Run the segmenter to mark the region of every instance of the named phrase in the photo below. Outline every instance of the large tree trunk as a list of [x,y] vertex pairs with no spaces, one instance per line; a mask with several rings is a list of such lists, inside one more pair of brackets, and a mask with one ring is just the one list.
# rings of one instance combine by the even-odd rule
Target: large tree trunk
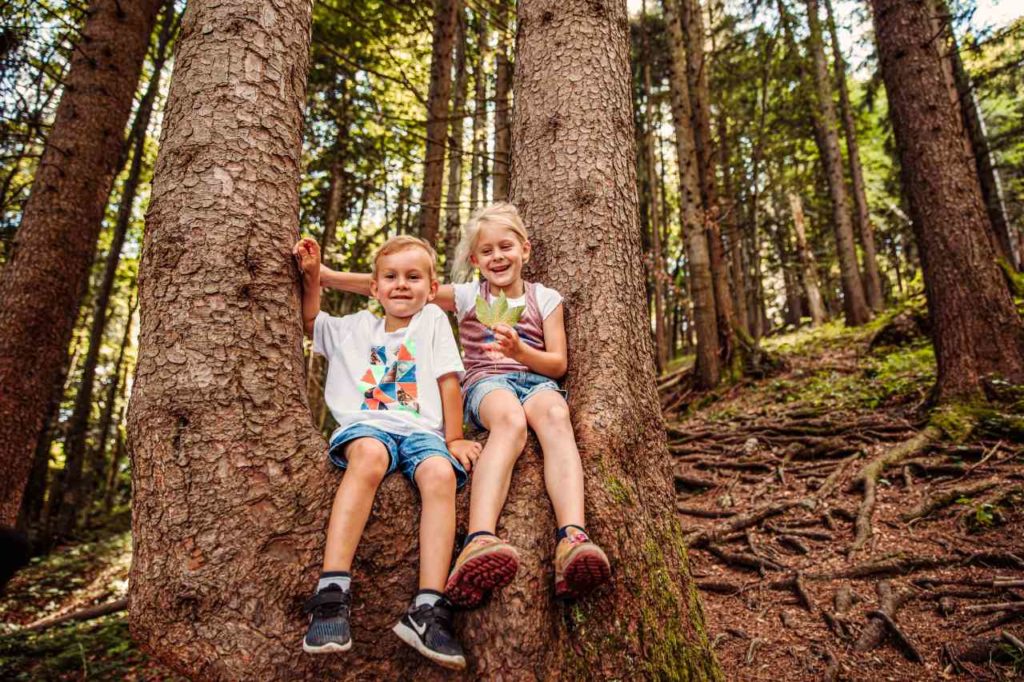
[[34,450],[49,404],[52,386],[60,372],[88,277],[112,180],[124,142],[124,132],[155,19],[163,0],[139,0],[127,3],[116,0],[93,0],[65,82],[65,87],[16,237],[12,255],[0,273],[0,410],[5,423],[0,448],[0,526],[14,526]]
[[452,53],[458,13],[463,0],[434,0],[434,23],[430,80],[428,95],[424,173],[422,191],[420,196],[419,237],[436,246],[440,222],[441,201],[451,84]]
[[86,453],[86,437],[93,408],[95,376],[107,323],[110,301],[124,243],[134,210],[135,200],[142,178],[148,129],[156,98],[160,89],[161,75],[176,25],[176,15],[173,5],[168,4],[163,20],[152,65],[152,76],[139,105],[132,131],[134,138],[130,140],[132,151],[131,161],[123,187],[110,245],[105,258],[102,276],[95,293],[87,347],[77,394],[67,428],[65,443],[65,464],[55,481],[51,494],[50,526],[47,530],[48,539],[65,537],[72,532],[79,514],[83,511],[83,476]]
[[719,383],[721,376],[717,312],[704,210],[702,205],[698,171],[698,164],[691,119],[682,31],[679,24],[676,0],[662,0],[670,45],[670,71],[669,78],[680,180],[680,209],[684,240],[687,248],[690,287],[697,339],[696,372],[700,386],[711,389]]
[[791,192],[788,197],[792,213],[799,257],[802,268],[801,274],[803,286],[808,302],[809,313],[811,317],[813,326],[817,327],[824,323],[826,316],[821,294],[818,284],[817,267],[813,252],[808,245],[806,237],[805,220],[800,196]]
[[854,216],[863,251],[863,281],[868,304],[875,313],[884,309],[884,302],[881,279],[878,266],[874,232],[867,203],[865,183],[860,157],[852,106],[846,80],[846,64],[842,54],[831,0],[824,0],[832,48],[836,82],[839,93],[840,112],[846,144],[852,196],[854,203]]
[[511,149],[511,105],[509,97],[512,84],[512,64],[508,51],[508,45],[512,30],[510,11],[511,0],[498,0],[496,8],[496,27],[498,38],[495,59],[495,101],[493,179],[492,192],[494,201],[506,201],[508,197],[509,183],[509,156]]
[[461,202],[463,182],[463,147],[464,128],[468,90],[467,52],[468,43],[467,20],[465,9],[460,9],[457,20],[455,44],[455,74],[454,92],[451,107],[451,123],[449,133],[449,153],[447,199],[445,219],[445,265],[444,270],[446,281],[451,281],[454,256],[461,233]]
[[876,37],[905,184],[911,207],[916,238],[919,245],[938,365],[938,397],[941,401],[981,396],[981,380],[992,374],[1015,383],[1024,382],[1024,324],[1015,308],[988,235],[989,225],[973,160],[966,151],[960,113],[945,93],[942,58],[930,21],[930,3],[925,0],[872,0]]
[[824,50],[817,0],[806,0],[809,29],[808,47],[812,63],[811,68],[815,86],[815,99],[812,116],[816,139],[829,188],[832,210],[832,219],[840,268],[844,311],[847,324],[853,326],[864,324],[870,319],[871,314],[866,302],[864,288],[858,267],[853,230],[843,170],[843,162],[839,142],[835,109]]
[[506,598],[469,618],[470,625],[501,624],[503,646],[485,651],[488,676],[615,679],[634,678],[719,679],[689,578],[670,488],[662,422],[656,394],[645,305],[639,236],[626,3],[599,3],[578,0],[520,0],[515,89],[517,102],[513,126],[512,200],[521,208],[536,245],[529,275],[561,290],[566,297],[570,355],[569,396],[588,482],[588,527],[609,552],[616,572],[615,589],[602,600],[585,601],[576,608],[586,628],[568,627],[564,608],[551,603],[548,562],[553,546],[554,525],[543,489],[543,462],[534,452],[521,459],[503,524],[515,543],[525,548],[525,575],[516,581]]
[[471,209],[476,210],[480,205],[488,203],[488,162],[486,140],[488,118],[487,107],[487,79],[486,66],[489,36],[487,10],[474,6],[474,16],[476,24],[476,38],[477,60],[474,67],[474,113],[472,129],[472,152],[470,188],[471,202]]

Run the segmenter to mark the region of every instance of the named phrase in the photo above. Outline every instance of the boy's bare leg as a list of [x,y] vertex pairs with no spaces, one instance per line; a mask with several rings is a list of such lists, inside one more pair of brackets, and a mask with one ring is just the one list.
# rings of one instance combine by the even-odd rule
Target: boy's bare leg
[[452,465],[445,457],[435,456],[422,461],[416,469],[414,477],[421,496],[422,505],[419,536],[420,547],[419,590],[429,589],[440,592],[444,590],[452,555],[456,521],[455,497],[456,487],[456,476]]
[[348,465],[334,499],[327,534],[323,566],[323,571],[349,571],[359,542],[370,513],[377,489],[387,472],[390,461],[388,452],[384,444],[374,438],[359,438],[346,445],[345,452]]
[[584,503],[584,484],[583,471],[566,401],[560,394],[552,390],[543,390],[531,396],[524,405],[527,422],[536,434],[544,454],[544,473],[546,488],[553,507],[558,526],[575,525],[585,528]]
[[522,407],[514,394],[506,389],[493,390],[485,396],[480,407],[480,421],[489,432],[487,441],[474,467],[470,501],[469,533],[480,531],[495,533],[497,520],[507,498],[513,468],[525,445],[527,430],[527,419]]

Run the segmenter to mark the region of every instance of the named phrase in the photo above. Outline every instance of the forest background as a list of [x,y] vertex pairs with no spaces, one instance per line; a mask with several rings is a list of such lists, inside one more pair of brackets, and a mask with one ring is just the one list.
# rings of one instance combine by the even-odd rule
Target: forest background
[[[939,424],[932,409],[966,395],[954,364],[935,359],[925,301],[926,277],[911,190],[894,124],[869,6],[844,0],[685,0],[667,3],[630,0],[628,25],[639,225],[652,353],[676,464],[697,427],[679,425],[711,408],[752,419],[760,400],[778,400],[763,388],[790,381],[788,402],[802,403],[808,396],[792,387],[794,369],[834,362],[892,381],[877,394],[859,397],[861,409],[893,409],[916,430],[901,432],[919,453],[956,437],[948,422],[979,417],[947,412]],[[418,234],[437,245],[445,278],[460,227],[476,207],[509,198],[515,109],[516,7],[510,0],[412,2],[323,0],[314,4],[302,141],[299,225],[320,242],[325,262],[336,269],[366,271],[376,245],[395,234]],[[74,318],[68,343],[55,349],[59,371],[40,395],[42,428],[20,420],[6,441],[32,444],[13,525],[29,539],[33,564],[14,581],[4,612],[10,634],[0,664],[19,674],[75,675],[81,667],[159,677],[166,673],[128,644],[122,617],[81,635],[97,647],[90,655],[53,635],[51,620],[98,606],[117,613],[124,605],[132,490],[128,405],[133,388],[139,335],[138,281],[148,203],[185,3],[153,1],[153,15],[138,38],[141,69],[123,128],[105,132],[124,141],[115,159],[93,159],[97,178],[110,166],[114,180],[93,235],[67,250],[87,254],[88,276],[66,315]],[[1011,1],[932,0],[930,16],[946,69],[944,85],[970,153],[1005,291],[1020,296],[1024,229],[1024,19]],[[0,274],[19,249],[19,233],[47,147],[61,149],[51,136],[75,52],[81,50],[92,5],[84,1],[8,0],[0,8]],[[894,330],[916,339],[893,360],[858,354],[837,361],[834,354]],[[334,427],[322,399],[323,365],[306,353],[307,395],[314,422],[325,436]],[[1019,493],[1001,485],[999,495],[970,508],[1012,534]],[[719,507],[721,484],[676,468],[676,490]],[[719,653],[731,680],[754,661],[759,634],[743,633],[736,652]],[[1010,429],[984,444],[979,460],[1001,442],[1012,481],[1017,432]],[[871,517],[861,505],[849,528],[856,550],[869,541]],[[341,316],[365,305],[366,301],[330,291],[324,309]],[[68,266],[60,249],[33,253],[57,280]],[[1024,652],[1009,652],[992,674],[1022,666]],[[980,500],[982,491],[953,486],[953,500]],[[712,638],[732,627],[711,613]],[[1006,396],[985,386],[985,400],[1006,403]],[[72,585],[44,577],[88,575]],[[41,622],[51,639],[28,637]],[[706,535],[688,538],[699,547],[710,544]],[[836,659],[819,652],[823,669]]]

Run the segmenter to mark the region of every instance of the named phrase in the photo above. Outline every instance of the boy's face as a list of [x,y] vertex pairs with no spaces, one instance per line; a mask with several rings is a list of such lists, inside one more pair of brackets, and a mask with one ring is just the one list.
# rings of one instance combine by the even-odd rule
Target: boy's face
[[419,248],[407,248],[384,256],[377,261],[376,273],[371,282],[371,293],[383,306],[387,314],[394,318],[405,319],[412,317],[437,296],[438,280],[431,278],[431,262],[427,252]]

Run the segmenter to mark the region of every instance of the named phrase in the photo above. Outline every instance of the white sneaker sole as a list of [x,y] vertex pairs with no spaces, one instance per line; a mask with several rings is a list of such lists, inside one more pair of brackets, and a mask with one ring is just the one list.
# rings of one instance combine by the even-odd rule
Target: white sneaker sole
[[393,628],[393,632],[404,642],[413,648],[423,656],[440,665],[446,668],[454,670],[464,670],[466,666],[465,656],[456,656],[441,654],[430,649],[425,646],[417,633],[400,621]]
[[302,648],[306,653],[315,654],[336,653],[345,652],[351,649],[352,643],[351,638],[346,644],[340,644],[331,642],[318,646],[309,645],[304,639]]

